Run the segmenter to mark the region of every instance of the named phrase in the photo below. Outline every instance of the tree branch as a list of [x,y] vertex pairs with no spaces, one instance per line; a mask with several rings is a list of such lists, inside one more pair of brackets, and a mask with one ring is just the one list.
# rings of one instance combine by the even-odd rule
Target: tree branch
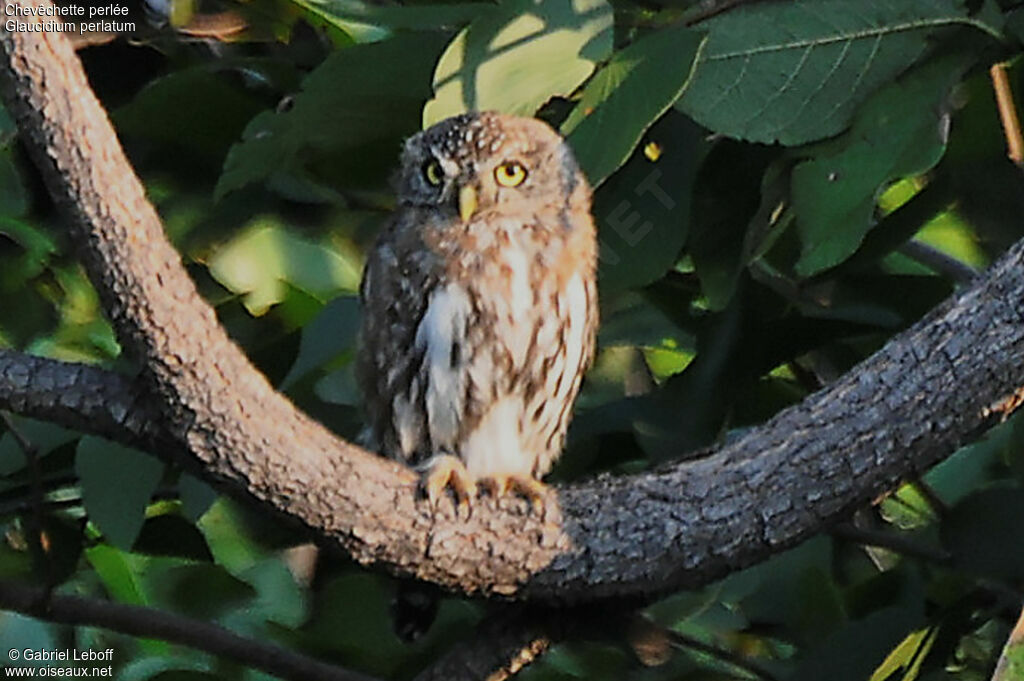
[[[61,34],[2,32],[3,96],[57,201],[69,216],[70,232],[125,349],[144,365],[139,384],[158,411],[161,426],[212,480],[289,515],[342,545],[359,563],[377,563],[457,591],[570,603],[611,596],[638,596],[700,585],[796,544],[907,477],[934,464],[1018,407],[1024,383],[1024,243],[1018,244],[984,277],[944,304],[841,379],[734,442],[694,460],[639,475],[602,478],[558,490],[562,523],[542,523],[514,501],[480,500],[469,519],[457,519],[450,507],[434,512],[415,495],[416,477],[410,470],[339,440],[276,393],[218,326],[212,309],[199,297],[130,168],[72,50]],[[9,395],[27,389],[7,385]]]
[[140,383],[122,375],[96,367],[41,358],[0,348],[0,407],[24,416],[55,422],[67,427],[98,435],[132,446],[149,449],[154,447],[156,442],[170,439],[163,430],[159,412]]
[[416,676],[414,681],[477,681],[482,678],[491,681],[503,681],[514,676],[546,652],[555,643],[565,637],[567,630],[574,627],[573,615],[547,609],[517,608],[503,610],[493,614],[479,626],[472,636],[457,644],[440,658]]
[[305,681],[373,681],[370,677],[330,665],[274,645],[247,639],[219,626],[150,608],[71,596],[53,595],[44,589],[0,580],[0,607],[47,621],[64,624],[96,626],[138,637],[159,639],[181,644],[219,656],[235,660],[248,667],[261,670],[286,680]]
[[912,238],[899,248],[899,252],[939,274],[959,284],[968,284],[980,273],[974,268],[926,243]]

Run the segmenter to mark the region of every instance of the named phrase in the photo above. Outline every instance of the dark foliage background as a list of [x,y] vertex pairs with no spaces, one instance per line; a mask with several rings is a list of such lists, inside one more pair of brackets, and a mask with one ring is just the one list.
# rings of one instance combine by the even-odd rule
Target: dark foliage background
[[[362,254],[394,203],[387,181],[405,135],[465,109],[497,109],[542,117],[564,132],[593,183],[601,243],[601,347],[554,481],[642,469],[753,426],[849,369],[1024,235],[1024,177],[1007,155],[988,66],[1002,61],[1019,92],[1024,10],[1010,0],[789,0],[701,4],[679,0],[514,0],[441,4],[365,4],[357,0],[256,0],[223,4],[179,1],[130,5],[137,28],[131,36],[95,35],[78,51],[186,265],[234,338],[288,397],[340,434],[352,438],[361,424],[351,370]],[[701,591],[670,595],[645,609],[655,631],[655,655],[610,612],[607,628],[560,645],[521,675],[524,679],[988,680],[1024,597],[1024,422],[1017,417],[850,519],[849,525]],[[55,578],[63,591],[184,613],[384,678],[409,678],[475,628],[487,604],[448,598],[428,635],[408,646],[394,637],[388,615],[392,581],[336,558],[311,560],[290,530],[219,497],[205,485],[145,454],[49,425],[11,416],[0,439],[0,576]],[[0,345],[50,357],[129,368],[9,118],[0,114]],[[0,648],[113,648],[117,679],[257,679],[270,677],[197,651],[86,627],[70,629],[2,612]],[[46,559],[33,561],[23,524],[33,512],[44,515]],[[42,500],[32,493],[34,475],[12,430],[38,450]]]

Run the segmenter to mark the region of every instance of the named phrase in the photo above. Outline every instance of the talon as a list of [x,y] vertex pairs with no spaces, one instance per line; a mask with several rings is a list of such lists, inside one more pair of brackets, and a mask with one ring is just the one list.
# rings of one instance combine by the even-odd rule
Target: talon
[[546,500],[551,491],[544,483],[530,476],[515,474],[498,474],[488,476],[480,480],[480,486],[496,498],[506,495],[511,490],[528,501],[531,505],[532,510],[542,518],[545,518]]
[[505,495],[508,491],[511,485],[510,476],[499,474],[483,477],[479,482],[481,488],[490,496],[494,498],[498,498]]
[[436,509],[446,488],[450,488],[455,496],[457,509],[460,513],[464,510],[468,514],[471,509],[471,503],[477,493],[477,486],[473,478],[469,473],[460,459],[450,455],[442,455],[432,460],[429,464],[423,479],[423,487],[430,504]]

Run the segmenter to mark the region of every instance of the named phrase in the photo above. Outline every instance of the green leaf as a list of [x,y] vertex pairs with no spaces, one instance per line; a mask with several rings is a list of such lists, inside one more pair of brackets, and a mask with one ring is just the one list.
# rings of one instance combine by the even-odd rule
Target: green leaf
[[[391,677],[401,658],[403,645],[394,632],[393,624],[387,614],[391,596],[384,581],[379,576],[364,573],[343,575],[326,584],[318,595],[319,606],[313,619],[305,628],[312,640],[345,652],[344,659],[350,660],[353,665],[366,669],[382,677]],[[362,617],[352,617],[356,613],[364,613]]]
[[358,300],[353,296],[341,296],[330,301],[310,323],[303,327],[299,350],[294,363],[281,385],[281,389],[286,389],[313,369],[321,366],[332,359],[354,347],[359,326],[360,312]]
[[197,524],[204,536],[217,564],[222,566],[230,573],[238,577],[265,558],[268,552],[253,542],[244,528],[240,513],[227,498],[221,497],[213,505],[199,520]]
[[935,642],[939,629],[930,627],[912,632],[898,645],[892,650],[883,662],[872,675],[869,681],[885,681],[896,678],[895,674],[900,671],[904,671],[903,681],[912,681],[917,678],[922,663]]
[[85,551],[85,556],[101,580],[111,597],[120,602],[137,605],[148,605],[150,601],[138,576],[143,572],[150,559],[125,552],[109,545],[100,544],[89,548]]
[[360,404],[360,393],[355,376],[353,364],[350,363],[341,368],[331,372],[316,382],[314,391],[318,398],[327,403],[340,405],[355,406]]
[[960,78],[967,65],[965,54],[953,54],[927,63],[875,93],[858,113],[851,131],[811,159],[797,165],[792,174],[792,197],[803,249],[795,270],[802,276],[808,276],[837,264],[854,253],[871,227],[877,194],[884,183],[929,169],[939,161],[945,149],[945,127],[939,123],[946,115],[944,104],[951,88]]
[[12,255],[3,254],[4,248],[0,251],[0,289],[18,289],[24,287],[28,281],[42,273],[57,250],[54,240],[36,225],[14,218],[0,215],[0,245],[7,240],[13,241],[21,248]]
[[186,473],[182,473],[178,482],[179,497],[182,504],[183,516],[193,522],[198,521],[215,502],[219,496],[219,492],[203,481]]
[[[174,72],[164,77],[153,80],[134,97],[130,103],[114,112],[112,116],[121,135],[126,134],[161,143],[179,153],[186,152],[189,159],[205,159],[215,168],[221,164],[232,141],[236,139],[248,121],[266,106],[256,93],[239,87],[233,74],[204,66]],[[250,64],[239,64],[237,69],[259,74],[260,64],[254,61]],[[203,102],[203,107],[195,106],[195,102]]]
[[217,250],[209,262],[209,271],[214,278],[228,289],[244,296],[243,302],[247,310],[254,316],[262,315],[273,305],[285,299],[287,291],[285,283],[321,299],[326,299],[342,291],[353,292],[358,290],[361,266],[332,248],[306,240],[275,224],[258,221],[235,239]]
[[0,145],[8,146],[11,141],[17,134],[17,125],[7,111],[5,107],[0,106]]
[[444,34],[417,32],[377,43],[357,45],[334,52],[303,81],[302,90],[291,99],[290,107],[281,111],[266,111],[253,118],[243,132],[243,139],[230,150],[215,191],[218,198],[247,184],[265,180],[282,171],[299,172],[316,160],[324,160],[328,165],[351,168],[358,177],[366,177],[368,167],[379,168],[382,177],[394,166],[401,139],[419,130],[423,103],[429,96],[433,65],[447,38]]
[[157,559],[147,566],[145,577],[147,588],[154,606],[168,608],[181,613],[206,620],[218,618],[239,608],[247,608],[256,592],[250,585],[230,574],[221,567],[210,563],[185,563],[179,560]]
[[[43,456],[60,446],[75,439],[77,434],[46,422],[38,421],[15,415],[10,417],[20,433],[36,448],[37,456]],[[10,475],[24,468],[26,461],[24,453],[17,441],[10,433],[6,432],[0,438],[0,476]]]
[[841,620],[842,603],[836,603],[835,593],[824,593],[825,599],[822,603],[807,602],[802,598],[820,583],[819,576],[828,573],[833,542],[827,537],[819,536],[795,548],[775,556],[765,563],[731,575],[723,583],[723,598],[741,600],[743,613],[753,621],[783,624],[787,630],[807,632],[812,621],[821,624],[821,611],[834,612],[828,627],[819,635],[827,635]]
[[[45,622],[14,612],[2,612],[0,616],[0,646],[3,650],[4,667],[8,664],[10,651],[20,652],[26,649],[38,650],[52,650],[58,647],[58,636],[57,625]],[[21,660],[18,666],[29,667],[50,667],[53,662]]]
[[1024,8],[1018,7],[1007,14],[1007,19],[1005,29],[1007,34],[1015,38],[1019,43],[1024,44]]
[[878,87],[908,67],[926,51],[929,38],[936,30],[953,26],[971,26],[998,37],[998,28],[969,14],[962,1],[952,0],[796,0],[788,2],[749,3],[700,24],[710,35],[694,77],[678,106],[714,132],[751,141],[797,145],[834,135],[846,127],[857,104]]
[[684,327],[646,297],[638,293],[628,292],[618,296],[607,296],[602,298],[602,317],[599,335],[601,348],[610,348],[627,346],[645,348],[674,349],[683,348],[693,351],[696,342],[693,329]]
[[673,27],[654,32],[615,54],[587,84],[578,103],[561,127],[562,134],[566,135],[584,172],[593,186],[597,186],[625,162],[649,126],[665,112],[683,91],[693,72],[694,61],[705,39],[703,35],[683,27]]
[[20,216],[24,214],[28,206],[25,188],[14,160],[12,151],[8,148],[0,148],[0,216]]
[[1024,546],[1024,525],[1019,521],[1024,515],[1024,491],[1019,488],[1000,487],[987,489],[974,493],[955,506],[944,520],[941,529],[943,545],[953,554],[955,564],[963,569],[983,576],[1016,580],[1024,578],[1024,552],[1007,548]]
[[598,226],[600,246],[599,278],[602,295],[628,288],[639,287],[661,278],[678,260],[690,226],[692,186],[697,169],[708,147],[701,130],[690,121],[676,112],[670,112],[659,120],[644,137],[643,146],[654,145],[660,152],[651,156],[637,149],[623,168],[608,179],[595,194],[593,212]]
[[976,442],[965,446],[927,472],[923,478],[924,484],[947,505],[953,505],[991,480],[1003,454],[1019,451],[1020,445],[1013,441],[1014,430],[1024,422],[1019,415],[991,429]]
[[530,116],[551,97],[569,95],[591,75],[596,63],[608,57],[612,49],[613,12],[606,0],[509,0],[476,19],[453,39],[437,64],[433,80],[434,98],[427,103],[422,115],[424,127],[454,115],[470,111],[493,110]]
[[88,517],[113,545],[126,550],[130,549],[145,519],[146,508],[163,474],[164,465],[149,455],[99,438],[88,436],[79,441],[75,463],[75,470],[81,482],[83,502]]
[[289,628],[299,627],[306,618],[307,603],[303,592],[298,586],[292,573],[280,559],[276,558],[264,559],[237,576],[253,587],[257,593],[256,602],[246,606],[247,610],[253,610],[263,618]]
[[140,657],[129,661],[119,669],[117,678],[121,681],[146,681],[157,678],[162,678],[163,672],[174,671],[192,671],[197,672],[212,671],[210,661],[197,659],[199,656],[194,653],[184,652],[177,650],[173,652],[168,651],[164,654],[150,657]]
[[777,154],[774,149],[763,147],[750,148],[730,140],[723,140],[715,146],[701,166],[695,182],[694,193],[693,225],[686,245],[710,308],[714,310],[723,310],[731,300],[749,256],[745,247],[745,237],[758,211],[761,198],[762,178],[767,179],[766,169]]
[[937,515],[930,499],[924,495],[916,482],[902,484],[893,494],[886,497],[879,506],[879,512],[884,520],[902,530],[909,530],[921,528],[934,523],[937,519]]
[[887,655],[913,628],[921,623],[922,615],[919,606],[907,606],[901,605],[881,609],[860,620],[853,622],[827,639],[822,645],[815,648],[804,658],[798,668],[789,678],[795,681],[818,681],[822,679],[833,681],[864,681],[885,660]]

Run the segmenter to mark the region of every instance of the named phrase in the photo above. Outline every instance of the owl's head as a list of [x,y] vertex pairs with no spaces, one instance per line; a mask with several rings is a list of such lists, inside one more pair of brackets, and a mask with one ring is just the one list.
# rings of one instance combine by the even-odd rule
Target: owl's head
[[581,207],[586,211],[589,198],[589,188],[567,144],[552,128],[539,120],[490,112],[460,114],[442,121],[408,139],[403,150],[401,168],[397,181],[400,204],[415,206],[435,206],[468,223],[474,216],[519,215],[545,207],[561,210]]

